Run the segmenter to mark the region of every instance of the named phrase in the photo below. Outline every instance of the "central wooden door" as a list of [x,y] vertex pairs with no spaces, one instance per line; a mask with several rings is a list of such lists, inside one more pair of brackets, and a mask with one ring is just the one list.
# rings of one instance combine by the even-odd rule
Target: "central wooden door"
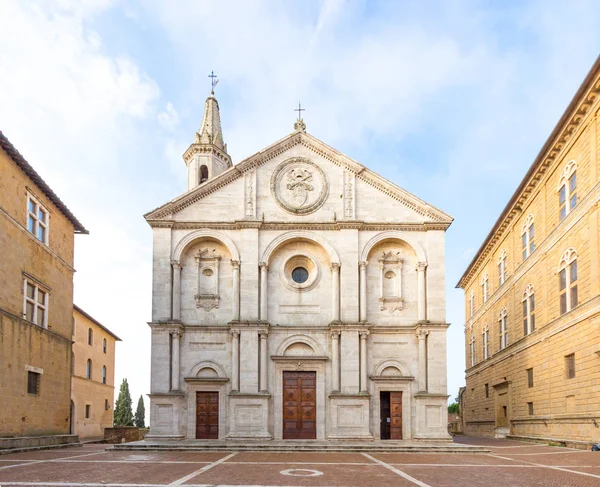
[[196,392],[196,439],[218,439],[219,405],[218,392]]
[[283,371],[283,439],[316,439],[316,372],[299,372]]
[[390,392],[390,413],[391,417],[390,434],[390,439],[394,440],[398,440],[402,439],[402,392]]

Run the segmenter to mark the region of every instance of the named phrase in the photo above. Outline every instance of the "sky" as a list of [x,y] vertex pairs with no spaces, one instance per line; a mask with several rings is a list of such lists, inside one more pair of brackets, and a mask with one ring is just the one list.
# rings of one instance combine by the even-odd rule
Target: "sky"
[[464,381],[464,296],[453,288],[518,185],[600,51],[600,12],[595,1],[382,1],[310,0],[302,1],[98,0],[0,1],[0,128],[91,233],[76,237],[75,302],[123,339],[117,346],[116,387],[127,376],[135,406],[138,396],[149,394],[152,236],[142,215],[185,191],[187,170],[181,157],[200,124],[212,69],[220,78],[217,90],[225,141],[235,164],[291,132],[297,104],[301,99],[308,132],[455,218],[447,234],[447,321],[452,324],[448,331],[448,392],[453,398]]

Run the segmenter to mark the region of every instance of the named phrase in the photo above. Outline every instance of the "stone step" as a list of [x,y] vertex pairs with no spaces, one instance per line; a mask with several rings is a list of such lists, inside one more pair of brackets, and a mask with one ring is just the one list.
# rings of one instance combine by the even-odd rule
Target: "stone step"
[[208,444],[159,444],[136,442],[135,443],[114,445],[106,449],[116,451],[198,451],[211,452],[220,451],[244,451],[278,453],[299,452],[379,452],[422,453],[490,453],[488,449],[479,446],[445,445],[411,445],[393,444],[385,445],[369,443],[361,444],[301,444],[283,445],[279,444],[219,442]]

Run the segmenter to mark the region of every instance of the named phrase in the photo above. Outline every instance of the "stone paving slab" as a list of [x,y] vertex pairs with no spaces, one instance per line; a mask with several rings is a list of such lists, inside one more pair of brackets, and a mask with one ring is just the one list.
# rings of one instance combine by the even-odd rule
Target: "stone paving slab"
[[517,461],[552,466],[575,466],[579,465],[594,466],[600,467],[600,452],[596,452],[579,450],[577,451],[557,452],[551,451],[542,455],[522,455],[518,456],[514,455],[500,455]]
[[199,469],[202,465],[192,464],[170,464],[167,469],[163,464],[132,463],[124,464],[84,463],[73,464],[65,463],[48,462],[39,464],[16,466],[12,468],[0,471],[0,485],[11,482],[49,482],[72,483],[124,483],[167,484]]
[[386,463],[395,465],[414,464],[445,465],[497,465],[518,464],[522,462],[510,460],[506,460],[489,455],[479,454],[472,455],[464,454],[457,455],[455,454],[413,454],[379,453],[373,453],[372,456]]
[[306,453],[302,452],[296,453],[258,453],[241,452],[232,457],[230,462],[257,462],[266,463],[270,462],[307,463],[371,463],[366,457],[359,453]]
[[[389,486],[400,487],[415,487],[415,484],[404,479],[377,464],[367,465],[322,465],[308,466],[304,464],[270,465],[237,465],[224,463],[195,477],[184,484],[220,484],[225,478],[228,485],[253,486],[258,485],[265,486],[350,486],[373,487]],[[321,475],[309,476],[311,471],[323,473]],[[293,475],[287,475],[280,473],[288,471]]]
[[427,485],[438,487],[494,487],[498,486],[521,487],[600,487],[600,477],[590,477],[569,472],[541,467],[527,466],[515,468],[507,468],[490,466],[485,468],[451,468],[446,469],[426,468],[416,466],[402,467],[402,470]]
[[114,451],[106,451],[82,458],[82,460],[124,461],[139,462],[192,462],[211,463],[226,456],[227,452],[176,452],[170,451],[166,452]]

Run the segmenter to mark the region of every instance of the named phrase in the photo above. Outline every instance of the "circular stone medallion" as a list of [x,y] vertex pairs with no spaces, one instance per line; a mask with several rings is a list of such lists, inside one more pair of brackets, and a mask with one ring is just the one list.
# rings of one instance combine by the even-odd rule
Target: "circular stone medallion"
[[319,476],[323,475],[323,472],[317,470],[307,469],[288,469],[280,472],[281,475],[291,476],[304,477],[312,477]]
[[328,184],[325,174],[321,168],[306,158],[296,157],[281,163],[274,172],[271,179],[271,192],[277,203],[286,211],[296,214],[310,214],[322,206],[328,194]]

